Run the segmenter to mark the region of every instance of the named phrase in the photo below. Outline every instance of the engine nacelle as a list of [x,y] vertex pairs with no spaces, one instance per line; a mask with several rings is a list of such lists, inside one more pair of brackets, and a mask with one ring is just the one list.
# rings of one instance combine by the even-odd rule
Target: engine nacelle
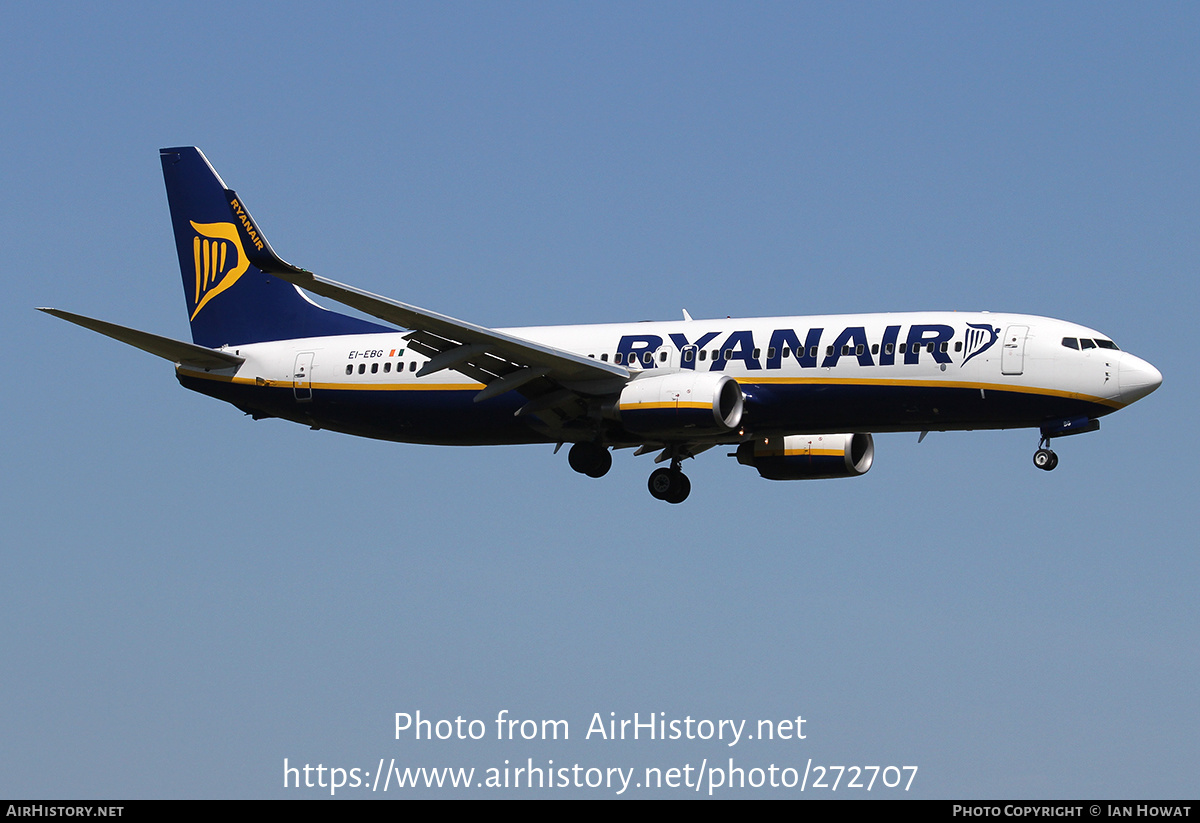
[[737,381],[723,373],[683,371],[664,375],[641,376],[629,382],[623,389],[615,406],[609,408],[609,413],[631,432],[665,438],[701,433],[725,433],[740,426],[744,405],[744,397]]
[[736,453],[738,463],[755,467],[763,478],[777,480],[820,479],[860,476],[870,470],[874,455],[873,436],[867,433],[824,435],[793,435],[758,439],[740,444]]

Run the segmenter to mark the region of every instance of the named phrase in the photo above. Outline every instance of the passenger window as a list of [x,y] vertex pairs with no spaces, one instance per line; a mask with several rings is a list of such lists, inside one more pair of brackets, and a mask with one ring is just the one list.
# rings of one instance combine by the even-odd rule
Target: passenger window
[[962,350],[962,343],[963,342],[959,341],[955,343],[955,352],[961,352]]
[[843,345],[841,351],[842,356],[846,356],[850,354],[850,349],[849,345]]
[[384,365],[384,373],[390,373],[391,369],[391,363],[389,362],[385,362]]
[[724,355],[723,359],[727,360],[731,359],[733,351],[734,350],[728,350],[728,349],[724,351]]
[[871,353],[876,356],[879,352],[879,344],[873,344],[872,346]]
[[756,347],[753,351],[753,358],[756,359],[756,360],[760,358],[761,354],[761,349],[757,348]]
[[809,353],[809,358],[816,358],[818,351],[818,347],[814,345],[810,348]]
[[827,347],[826,357],[827,356],[831,356],[833,355],[834,347],[831,345]]
[[855,350],[855,354],[861,356],[865,350],[865,346],[862,344],[858,344]]
[[653,354],[648,351],[643,354],[642,360],[644,364],[648,365],[652,364],[653,358]]
[[700,350],[699,353],[699,360],[701,361],[705,361],[706,359],[707,354],[707,350]]
[[695,351],[691,349],[687,349],[683,355],[683,360],[686,362],[692,362],[694,358]]
[[790,347],[785,346],[782,350],[782,357],[787,359],[790,355]]
[[774,347],[768,347],[767,353],[768,359],[772,359],[775,357],[776,351]]
[[359,375],[365,373],[365,364],[359,364],[358,371]]
[[415,361],[411,361],[409,365],[409,371],[414,373],[417,369],[417,362]]
[[940,351],[945,354],[948,350],[948,342],[944,341],[940,344]]
[[888,343],[885,347],[885,352],[890,355],[894,353],[894,344]]
[[927,344],[927,349],[926,349],[928,353],[932,353],[934,352],[935,344],[931,342]]
[[379,369],[379,365],[376,361],[376,363],[371,364],[371,373],[376,374],[374,373],[378,373]]
[[353,372],[353,365],[348,364],[346,367],[346,374],[350,376]]
[[664,349],[660,354],[660,362],[666,362],[667,360],[668,352]]
[[620,351],[614,355],[613,363],[618,364],[622,364],[623,359],[623,355]]
[[905,354],[907,350],[907,345],[906,343],[903,343],[899,344],[899,353],[901,354]]
[[602,362],[608,362],[608,354],[606,353],[602,353],[600,358]]

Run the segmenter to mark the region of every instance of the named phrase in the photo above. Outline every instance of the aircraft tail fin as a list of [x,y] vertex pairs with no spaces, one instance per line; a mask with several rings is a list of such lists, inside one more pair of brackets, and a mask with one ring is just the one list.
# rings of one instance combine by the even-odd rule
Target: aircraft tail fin
[[287,266],[266,242],[236,194],[228,188],[200,150],[194,147],[161,148],[160,155],[194,343],[210,348],[285,339],[389,331],[393,329],[322,308],[311,301],[298,288],[266,273],[262,267]]

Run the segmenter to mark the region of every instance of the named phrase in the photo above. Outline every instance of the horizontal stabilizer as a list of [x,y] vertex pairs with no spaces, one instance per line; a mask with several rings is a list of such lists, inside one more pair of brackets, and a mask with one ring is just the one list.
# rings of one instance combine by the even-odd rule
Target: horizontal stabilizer
[[117,340],[172,362],[205,369],[221,369],[239,366],[246,359],[236,355],[173,339],[56,309],[39,307],[38,310]]

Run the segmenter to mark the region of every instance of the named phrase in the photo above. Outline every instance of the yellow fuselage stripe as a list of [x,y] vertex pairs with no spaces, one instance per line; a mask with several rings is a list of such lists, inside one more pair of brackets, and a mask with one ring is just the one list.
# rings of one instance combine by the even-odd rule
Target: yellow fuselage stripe
[[[825,385],[829,386],[852,385],[894,387],[911,387],[978,390],[1030,394],[1080,400],[1119,409],[1124,405],[1115,400],[1080,393],[1037,387],[1006,384],[928,380],[911,380],[856,378],[804,377],[748,377],[738,379],[739,385]],[[486,385],[478,382],[454,383],[410,382],[365,382],[319,383],[315,382],[307,384],[311,389],[350,391],[479,391]],[[275,387],[290,387],[293,382],[286,380],[270,380],[260,383],[257,379],[201,372],[183,367],[176,367],[179,373],[194,377],[245,385],[263,385]],[[622,404],[621,409],[691,408],[700,409],[712,408],[709,402],[679,402]]]
[[[323,383],[312,382],[299,384],[313,389],[367,391],[434,391],[438,390],[453,391],[480,391],[486,384],[478,383]],[[291,380],[265,380],[261,382],[256,378],[250,378],[201,372],[177,366],[177,372],[191,377],[251,386],[259,385],[280,388],[289,388],[294,385]]]

